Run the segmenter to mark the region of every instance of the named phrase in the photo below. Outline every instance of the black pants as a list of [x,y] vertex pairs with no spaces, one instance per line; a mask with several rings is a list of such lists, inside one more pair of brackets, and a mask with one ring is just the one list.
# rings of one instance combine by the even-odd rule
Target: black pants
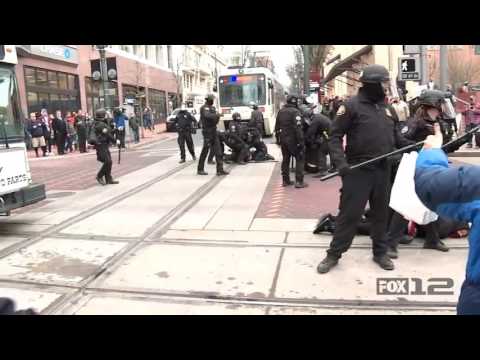
[[81,153],[83,153],[87,152],[87,135],[86,130],[84,131],[78,131],[78,137],[79,149]]
[[366,169],[357,169],[353,170],[342,178],[342,183],[339,214],[336,220],[336,227],[334,235],[327,253],[330,257],[340,258],[342,254],[348,250],[351,245],[357,230],[357,226],[361,219],[368,201],[370,205],[371,212],[369,217],[371,221],[371,227],[370,236],[373,241],[373,252],[374,256],[380,256],[386,254],[388,243],[386,234],[388,215],[388,206],[390,183],[390,166],[387,162],[381,165]]
[[65,134],[63,134],[57,133],[56,138],[57,153],[62,156],[65,152],[65,144],[66,138]]
[[[389,246],[393,248],[397,248],[400,238],[406,233],[408,222],[404,217],[395,211],[392,216],[391,221],[389,227],[388,238]],[[422,226],[425,232],[425,242],[434,244],[440,242],[439,225],[438,220],[436,221]]]
[[105,177],[106,182],[109,182],[113,180],[111,173],[112,169],[112,160],[110,151],[107,144],[100,144],[102,145],[97,145],[97,160],[103,163],[102,168],[101,166],[100,170],[97,175],[97,178],[100,178]]
[[216,131],[206,130],[208,131],[203,130],[202,132],[204,139],[203,145],[199,160],[198,167],[198,171],[203,171],[204,169],[205,161],[207,157],[210,148],[215,156],[217,172],[223,171],[223,161],[222,156],[223,158],[220,142],[218,135]]
[[181,160],[185,160],[186,156],[185,149],[185,142],[192,157],[196,156],[195,155],[194,146],[191,131],[189,130],[181,130],[179,131],[178,132],[178,138],[177,140],[180,148]]
[[117,129],[115,133],[116,133],[116,140],[120,140],[120,144],[121,148],[125,148],[125,130],[119,130]]
[[51,140],[51,135],[50,133],[46,133],[44,137],[45,137],[46,144],[48,152],[50,153],[52,152],[51,150],[52,146],[54,143],[52,139]]
[[289,171],[290,161],[292,157],[296,159],[295,178],[297,182],[302,182],[304,177],[304,173],[305,159],[304,154],[299,152],[295,153],[290,152],[287,145],[282,144],[281,146],[282,158],[283,156],[281,167],[281,174],[284,179],[289,178]]

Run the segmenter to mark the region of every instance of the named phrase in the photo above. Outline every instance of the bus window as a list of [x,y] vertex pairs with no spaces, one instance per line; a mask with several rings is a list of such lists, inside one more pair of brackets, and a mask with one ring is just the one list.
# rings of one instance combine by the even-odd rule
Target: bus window
[[7,135],[10,141],[15,140],[20,141],[24,141],[24,135],[22,122],[24,121],[22,114],[19,101],[19,97],[17,84],[15,80],[15,74],[13,70],[14,69],[0,68],[0,144],[4,136]]
[[221,102],[220,106],[224,107],[245,106],[249,106],[251,102],[255,102],[258,105],[265,105],[267,96],[266,97],[265,75],[259,74],[254,75],[244,75],[222,76],[219,81],[220,98]]

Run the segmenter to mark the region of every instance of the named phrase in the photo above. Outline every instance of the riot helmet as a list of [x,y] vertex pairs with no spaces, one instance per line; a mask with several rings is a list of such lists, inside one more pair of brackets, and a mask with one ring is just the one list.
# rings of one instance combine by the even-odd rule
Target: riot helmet
[[106,110],[104,108],[100,108],[95,111],[95,119],[100,121],[104,121],[106,116]]
[[366,66],[361,73],[360,80],[363,84],[363,88],[368,98],[375,102],[383,100],[391,91],[390,76],[388,70],[384,66],[375,64]]
[[235,121],[239,121],[241,120],[241,116],[240,113],[236,112],[232,114],[232,120]]
[[437,90],[424,90],[420,95],[417,103],[418,105],[422,105],[428,107],[433,107],[439,110],[440,112],[442,109],[442,104],[444,103],[445,99],[445,95],[446,94],[441,91]]
[[298,101],[299,99],[297,95],[291,94],[287,96],[286,103],[292,105],[298,106]]

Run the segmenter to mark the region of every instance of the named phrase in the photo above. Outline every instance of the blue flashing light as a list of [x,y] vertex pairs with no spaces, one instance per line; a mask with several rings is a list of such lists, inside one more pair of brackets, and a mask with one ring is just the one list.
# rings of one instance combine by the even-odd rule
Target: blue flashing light
[[231,75],[230,82],[236,82],[237,80],[237,76],[232,76]]

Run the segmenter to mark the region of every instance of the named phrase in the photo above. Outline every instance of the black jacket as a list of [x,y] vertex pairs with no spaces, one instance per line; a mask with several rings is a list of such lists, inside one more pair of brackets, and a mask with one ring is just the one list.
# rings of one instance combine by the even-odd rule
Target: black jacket
[[283,146],[287,146],[290,153],[295,154],[299,151],[303,151],[305,145],[303,132],[302,115],[299,109],[295,106],[287,103],[279,112],[277,116],[275,128],[275,132],[278,136],[280,140],[280,144]]
[[314,148],[318,146],[325,141],[328,140],[331,128],[331,120],[327,116],[320,114],[315,114],[312,118],[311,123],[308,129],[305,134],[305,139],[306,145]]
[[79,134],[84,135],[87,133],[87,125],[86,118],[83,116],[76,116],[74,124],[75,128]]
[[[400,148],[411,144],[412,142],[404,138],[401,134],[397,125],[398,119],[392,107],[386,104],[382,101],[375,103],[368,99],[362,89],[360,89],[358,95],[351,98],[343,103],[338,109],[335,120],[333,121],[331,134],[329,142],[329,147],[335,164],[340,169],[349,165],[353,165],[385,154],[392,151],[396,148]],[[345,151],[343,149],[343,138],[346,134],[347,143]]]
[[[94,129],[97,140],[97,145],[107,145],[110,143],[114,143],[114,138],[111,133],[111,129],[109,125],[103,121],[95,120],[94,125]],[[108,131],[104,132],[104,130],[105,129]]]
[[66,135],[67,133],[67,125],[65,121],[66,120],[55,118],[52,123],[53,131],[54,129],[55,134],[59,134]]
[[176,125],[177,127],[177,131],[190,131],[194,128],[194,124],[198,123],[197,122],[193,115],[192,115],[186,110],[183,110],[179,111],[175,118]]
[[206,131],[216,131],[216,127],[219,121],[220,117],[215,108],[212,104],[212,106],[205,104],[200,108],[200,121],[205,132]]
[[46,129],[45,125],[40,118],[35,120],[30,120],[28,128],[32,138],[36,138],[44,136]]

